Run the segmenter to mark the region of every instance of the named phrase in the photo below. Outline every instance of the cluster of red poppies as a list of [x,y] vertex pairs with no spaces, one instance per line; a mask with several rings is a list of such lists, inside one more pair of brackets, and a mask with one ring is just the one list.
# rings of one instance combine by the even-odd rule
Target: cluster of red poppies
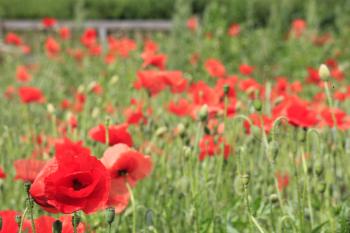
[[[324,61],[330,70],[329,79],[321,78],[317,68],[308,67],[306,81],[298,80],[291,83],[287,77],[276,77],[269,89],[267,83],[259,83],[254,77],[256,70],[254,66],[243,63],[239,66],[237,74],[229,74],[224,64],[217,58],[206,58],[202,66],[210,80],[193,81],[182,70],[167,70],[167,55],[160,52],[156,42],[148,39],[144,41],[143,50],[139,57],[143,60],[140,69],[135,74],[136,78],[133,84],[134,89],[140,91],[144,90],[150,99],[154,100],[163,92],[171,91],[171,98],[164,106],[169,113],[177,117],[186,117],[195,121],[202,121],[207,131],[197,143],[199,150],[199,159],[203,160],[209,156],[222,154],[227,160],[234,152],[225,139],[223,117],[232,118],[239,112],[249,114],[243,124],[246,134],[250,134],[252,126],[264,129],[266,135],[270,133],[274,123],[278,118],[285,117],[292,126],[302,128],[316,128],[335,127],[340,130],[350,129],[350,117],[337,105],[330,106],[327,99],[328,81],[343,83],[346,75],[334,57]],[[59,137],[44,135],[33,135],[22,137],[23,141],[30,142],[36,146],[30,158],[15,160],[16,179],[32,183],[29,192],[34,201],[48,212],[69,214],[78,211],[90,213],[113,206],[118,213],[122,212],[128,204],[131,189],[142,179],[149,175],[152,169],[151,158],[132,148],[134,141],[128,129],[132,125],[146,125],[152,117],[153,110],[146,100],[130,99],[130,105],[122,111],[126,122],[119,124],[99,124],[88,131],[89,139],[109,146],[100,160],[81,142],[72,142],[67,136],[69,131],[73,131],[79,127],[78,116],[84,109],[87,98],[94,98],[85,90],[76,89],[73,98],[62,99],[57,108],[71,113],[68,121],[56,119]],[[48,18],[43,20],[43,26],[49,30],[56,29],[58,33],[50,35],[46,38],[44,46],[47,57],[54,62],[63,62],[61,58],[62,54],[72,57],[78,65],[87,57],[101,57],[106,64],[114,64],[119,59],[128,59],[131,52],[137,50],[137,43],[129,38],[108,37],[108,48],[105,52],[98,40],[96,31],[91,28],[86,29],[80,38],[81,47],[62,50],[61,44],[71,39],[71,31],[65,27],[58,27],[56,20]],[[16,101],[16,95],[23,104],[46,103],[45,90],[27,84],[35,80],[35,73],[39,68],[35,65],[21,65],[16,68],[15,76],[19,85],[9,85],[3,95],[9,101]],[[16,232],[18,228],[15,218],[16,211],[0,211],[3,224],[0,232]],[[20,47],[25,55],[31,53],[31,49],[16,33],[8,33],[5,38],[5,43]],[[34,221],[38,232],[49,232],[55,219],[47,216],[41,216]],[[340,103],[350,98],[350,86],[344,86],[331,93],[329,97]],[[305,21],[299,19],[293,22],[289,35],[299,39],[307,28]],[[312,85],[317,91],[312,100],[302,99],[303,84]],[[88,90],[93,95],[100,95],[105,90],[98,82],[92,82]],[[63,232],[72,232],[71,217],[64,216],[60,219],[63,223]],[[250,106],[255,102],[269,104],[270,113],[262,113],[257,103],[255,111],[251,111]],[[238,37],[241,30],[239,24],[232,24],[228,30],[228,36]],[[287,174],[277,174],[280,190],[288,185],[289,179]],[[191,18],[186,26],[192,31],[196,31],[199,23],[196,18]],[[116,112],[116,107],[106,100],[105,111],[110,114]],[[198,56],[194,53],[188,62],[194,66],[200,64]],[[47,155],[55,147],[55,154],[48,160],[43,159],[43,154]],[[321,39],[317,37],[314,44],[326,44],[329,38]],[[31,231],[29,223],[26,219],[22,228]],[[7,177],[0,167],[0,180]],[[82,223],[78,230],[83,232],[85,227]]]

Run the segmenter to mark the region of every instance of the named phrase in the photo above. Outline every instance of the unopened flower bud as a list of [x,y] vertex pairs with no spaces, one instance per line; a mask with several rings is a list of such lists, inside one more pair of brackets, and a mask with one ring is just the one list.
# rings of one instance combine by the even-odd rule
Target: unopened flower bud
[[80,93],[83,93],[85,89],[86,88],[82,85],[80,85],[77,90],[79,94]]
[[323,172],[323,167],[321,163],[320,162],[316,162],[315,167],[315,172],[317,176],[321,176]]
[[225,84],[223,88],[224,90],[224,94],[227,95],[228,95],[228,94],[230,90],[230,86],[226,84]]
[[92,111],[92,114],[91,114],[93,118],[97,118],[99,116],[100,112],[99,108],[98,107],[94,107]]
[[168,130],[167,127],[163,126],[164,127],[160,127],[156,130],[155,135],[158,137],[160,137],[164,135],[167,131]]
[[153,211],[150,209],[148,209],[146,213],[146,223],[148,227],[153,226]]
[[271,194],[269,198],[271,202],[272,203],[276,203],[278,200],[278,195],[274,193],[275,194]]
[[105,124],[106,128],[110,128],[109,127],[111,124],[111,119],[108,115],[105,120]]
[[30,186],[31,188],[31,183],[29,182],[25,182],[24,185],[26,193],[27,194],[29,194]]
[[113,75],[115,76],[112,76],[110,80],[110,84],[114,84],[118,82],[119,78],[119,76],[117,75]]
[[55,220],[52,226],[53,228],[53,233],[62,233],[62,222],[60,220],[56,220],[56,222]]
[[110,207],[106,209],[106,220],[109,225],[110,225],[114,222],[115,216],[115,208],[111,207]]
[[205,121],[207,120],[208,116],[208,107],[206,104],[202,106],[199,111],[198,115],[200,120],[204,122]]
[[328,68],[325,64],[321,64],[321,65],[318,72],[319,75],[322,80],[327,80],[330,76],[330,72]]
[[47,109],[48,113],[53,114],[55,113],[55,108],[53,104],[49,103],[48,105],[47,103]]
[[177,125],[177,129],[178,135],[180,135],[182,138],[185,134],[185,128],[184,124],[181,123]]
[[16,215],[15,218],[15,220],[18,226],[20,226],[22,218],[22,216],[20,215]]
[[247,186],[249,184],[250,178],[250,176],[247,172],[246,174],[242,174],[240,177],[241,179],[241,183],[245,186]]
[[262,103],[259,99],[255,99],[253,102],[254,109],[258,112],[260,112],[262,109]]
[[320,193],[324,193],[326,189],[326,185],[325,182],[321,182],[319,183],[318,183],[317,187],[317,191]]
[[81,219],[80,215],[76,212],[75,212],[72,218],[72,223],[73,227],[75,227],[76,228],[79,224],[81,220]]

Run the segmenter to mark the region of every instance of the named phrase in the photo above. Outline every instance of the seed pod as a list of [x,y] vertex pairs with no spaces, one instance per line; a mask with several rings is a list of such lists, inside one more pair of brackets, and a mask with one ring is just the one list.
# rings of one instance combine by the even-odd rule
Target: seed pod
[[53,228],[53,233],[61,233],[62,231],[62,222],[60,220],[56,220],[56,222],[55,220],[52,226]]
[[110,225],[114,222],[115,216],[115,208],[111,207],[110,207],[106,209],[106,220],[109,225]]

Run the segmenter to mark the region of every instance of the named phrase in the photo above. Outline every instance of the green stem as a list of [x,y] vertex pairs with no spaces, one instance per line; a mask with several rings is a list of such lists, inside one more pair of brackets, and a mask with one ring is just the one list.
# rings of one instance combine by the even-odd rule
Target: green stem
[[136,205],[132,189],[128,182],[126,182],[126,185],[130,194],[131,204],[132,202],[133,216],[132,233],[136,233],[136,219],[137,221],[136,214]]

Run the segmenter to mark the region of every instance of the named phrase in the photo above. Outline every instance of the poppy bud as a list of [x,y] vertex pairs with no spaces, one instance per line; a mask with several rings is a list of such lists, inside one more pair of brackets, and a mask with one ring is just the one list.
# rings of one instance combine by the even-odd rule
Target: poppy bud
[[321,182],[319,183],[318,183],[317,187],[317,191],[320,193],[324,193],[326,189],[326,185],[325,182]]
[[243,174],[240,176],[242,185],[247,186],[249,183],[250,179],[250,175],[247,173],[245,174]]
[[88,88],[89,92],[90,90],[91,92],[96,85],[97,84],[96,81],[93,81],[89,83]]
[[107,116],[105,120],[105,125],[107,129],[108,129],[111,124],[111,118]]
[[259,99],[255,99],[253,103],[254,109],[258,112],[260,112],[262,109],[262,104],[260,100]]
[[328,68],[325,64],[321,64],[321,65],[319,69],[318,73],[321,79],[325,81],[326,80],[330,77],[330,72]]
[[2,217],[0,215],[0,232],[2,228]]
[[226,84],[225,84],[223,88],[224,90],[224,94],[227,95],[228,95],[228,94],[230,90],[230,86]]
[[99,116],[100,112],[99,108],[98,107],[94,107],[92,111],[92,114],[91,114],[93,118],[97,118]]
[[198,115],[200,120],[204,122],[205,121],[207,120],[208,116],[208,107],[205,103],[200,109]]
[[153,211],[150,209],[148,209],[146,213],[146,223],[148,227],[153,226]]
[[20,226],[22,218],[22,216],[20,215],[16,215],[15,218],[15,220],[18,226]]
[[77,90],[78,93],[83,93],[85,89],[86,88],[82,85],[80,85]]
[[115,216],[115,208],[111,207],[110,207],[106,209],[106,220],[109,225],[110,225],[114,222]]
[[273,160],[275,160],[278,154],[279,150],[279,146],[277,141],[271,141],[270,145],[269,145],[271,156],[272,154]]
[[204,132],[206,135],[210,135],[211,133],[210,129],[206,126],[204,128]]
[[167,127],[163,126],[164,127],[160,127],[156,130],[155,135],[158,137],[160,137],[164,135],[167,131]]
[[31,186],[31,183],[29,182],[25,182],[24,185],[26,193],[27,194],[28,194]]
[[177,125],[178,136],[179,135],[182,137],[186,136],[185,135],[185,128],[184,124],[181,123]]
[[47,106],[47,109],[48,113],[53,114],[55,112],[55,108],[53,104],[49,103]]
[[317,176],[320,176],[323,172],[323,167],[321,163],[319,162],[318,161],[315,165],[315,172]]
[[74,228],[78,228],[77,227],[79,224],[81,220],[81,219],[80,215],[76,212],[73,214],[72,220],[72,224]]
[[53,228],[53,233],[61,233],[62,231],[62,222],[60,220],[56,220],[56,222],[55,220],[52,226]]
[[273,203],[277,203],[278,199],[278,195],[274,193],[275,194],[271,194],[269,198],[272,204]]
[[112,76],[110,80],[110,84],[116,84],[118,82],[119,78],[119,76],[117,75],[113,75],[115,76]]
[[191,153],[191,148],[187,146],[184,146],[183,149],[185,157],[186,156],[190,155]]

